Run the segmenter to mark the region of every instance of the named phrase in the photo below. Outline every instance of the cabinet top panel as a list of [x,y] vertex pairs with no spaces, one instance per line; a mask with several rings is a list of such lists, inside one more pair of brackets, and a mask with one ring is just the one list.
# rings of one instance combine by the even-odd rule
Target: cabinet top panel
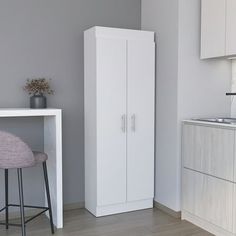
[[105,37],[120,38],[130,40],[147,40],[155,42],[154,41],[154,32],[148,31],[135,30],[131,29],[113,28],[107,27],[95,26],[85,31],[85,33],[90,33],[96,36],[97,37]]

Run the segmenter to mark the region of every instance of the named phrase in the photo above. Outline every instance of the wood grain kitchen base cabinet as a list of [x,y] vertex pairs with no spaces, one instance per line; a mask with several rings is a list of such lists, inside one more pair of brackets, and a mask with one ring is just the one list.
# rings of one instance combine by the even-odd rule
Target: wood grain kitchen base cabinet
[[236,126],[234,127],[190,121],[185,121],[183,125],[182,150],[182,219],[185,219],[193,223],[218,236],[236,236],[236,194],[235,171],[235,134]]

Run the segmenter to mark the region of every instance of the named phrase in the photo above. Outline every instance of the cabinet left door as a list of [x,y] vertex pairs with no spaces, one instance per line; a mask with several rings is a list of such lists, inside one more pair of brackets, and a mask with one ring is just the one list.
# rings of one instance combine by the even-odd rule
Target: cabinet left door
[[113,38],[105,38],[99,37],[96,41],[97,53],[96,57],[97,63],[96,73],[97,73],[97,150],[97,206],[103,206],[117,204],[126,202],[126,91],[127,51],[126,40]]

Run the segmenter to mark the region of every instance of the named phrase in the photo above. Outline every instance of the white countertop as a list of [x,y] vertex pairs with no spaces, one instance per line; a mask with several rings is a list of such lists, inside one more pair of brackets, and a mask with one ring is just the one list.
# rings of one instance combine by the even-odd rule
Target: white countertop
[[223,123],[209,122],[205,121],[193,120],[195,119],[191,120],[192,119],[188,120],[183,120],[183,123],[188,124],[196,124],[206,126],[213,126],[225,128],[232,128],[236,129],[236,124],[227,124]]
[[32,116],[50,116],[61,115],[61,109],[49,108],[43,109],[39,109],[21,108],[0,108],[0,117],[15,117]]

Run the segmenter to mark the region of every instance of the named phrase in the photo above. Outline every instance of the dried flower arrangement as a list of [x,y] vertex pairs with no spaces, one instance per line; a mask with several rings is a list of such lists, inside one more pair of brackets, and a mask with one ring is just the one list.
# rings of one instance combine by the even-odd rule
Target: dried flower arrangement
[[26,85],[24,86],[24,90],[28,92],[29,95],[37,95],[50,94],[48,95],[54,94],[54,89],[53,91],[50,87],[50,82],[49,84],[50,79],[48,80],[45,78],[36,78],[34,79],[27,79]]

